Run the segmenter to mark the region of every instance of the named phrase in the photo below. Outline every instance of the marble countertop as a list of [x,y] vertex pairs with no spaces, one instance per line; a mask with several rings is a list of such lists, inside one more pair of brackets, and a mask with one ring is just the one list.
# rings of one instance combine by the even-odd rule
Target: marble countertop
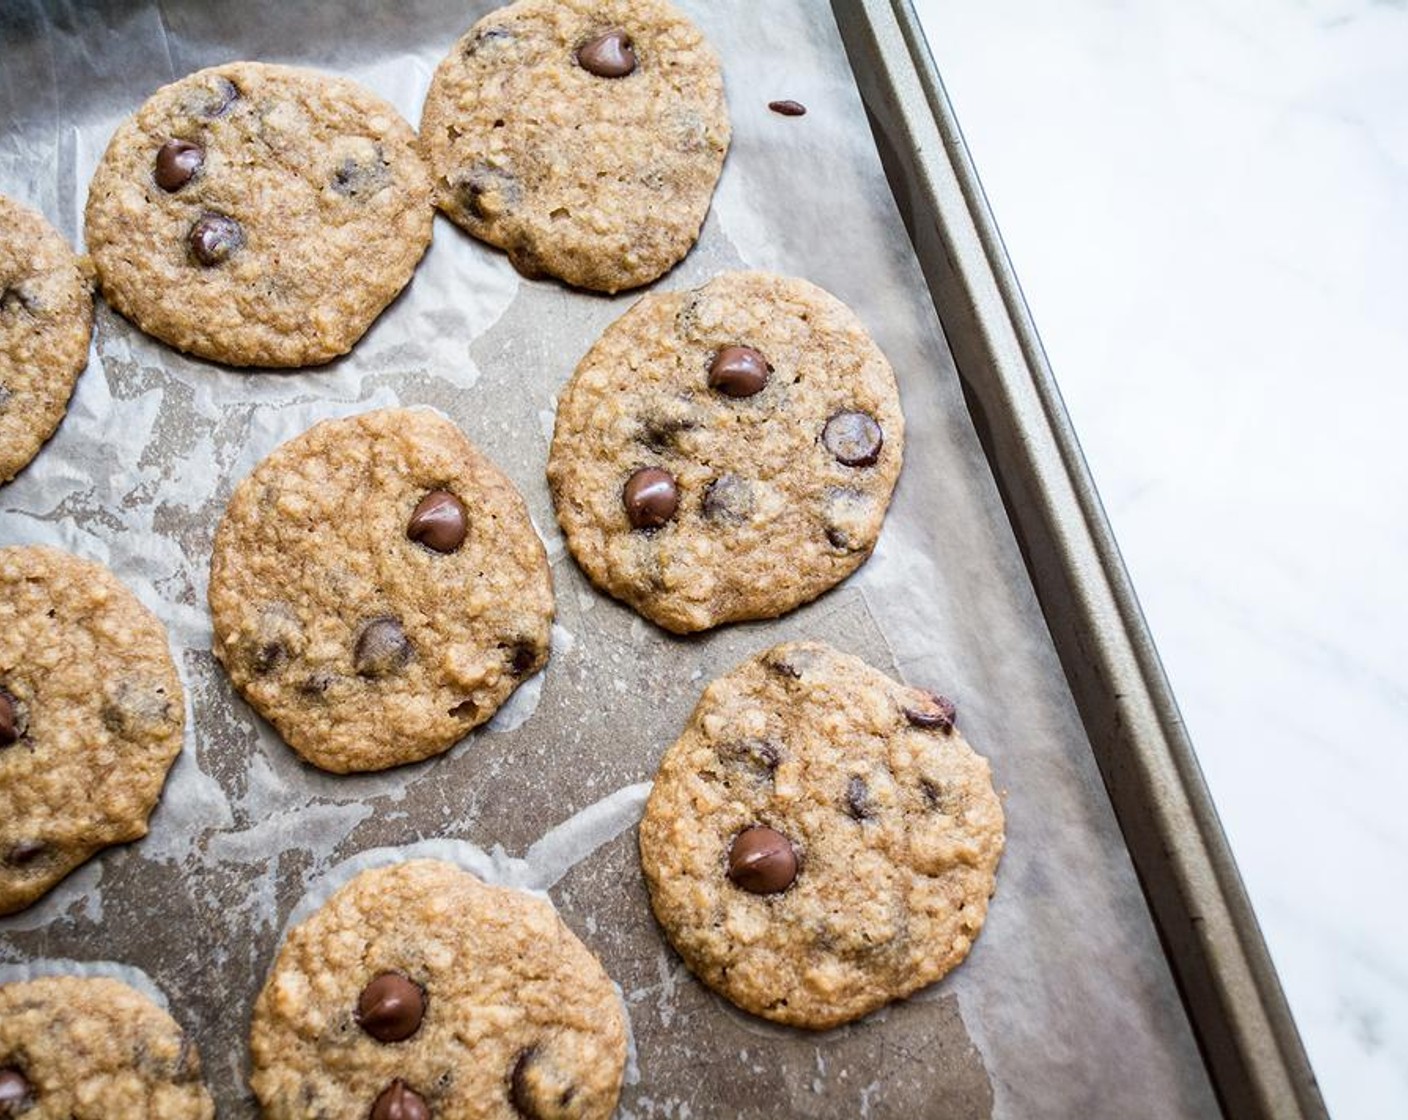
[[1408,47],[1408,0],[1142,0],[1071,0],[914,0],[1137,588],[1329,1107],[1334,1117],[1408,1117],[1408,811],[1408,597],[1401,574],[1408,563]]

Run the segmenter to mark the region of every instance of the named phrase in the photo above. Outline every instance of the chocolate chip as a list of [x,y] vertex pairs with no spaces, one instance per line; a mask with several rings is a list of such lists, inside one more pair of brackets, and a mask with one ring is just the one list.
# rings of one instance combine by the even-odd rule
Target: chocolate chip
[[702,512],[708,520],[742,523],[752,515],[754,505],[753,486],[748,480],[732,474],[724,474],[709,484],[702,499]]
[[630,476],[623,490],[623,499],[628,517],[633,527],[639,529],[657,528],[665,524],[674,517],[678,507],[679,495],[676,481],[669,472],[659,468],[648,467],[639,469]]
[[827,450],[843,465],[854,467],[869,466],[877,461],[883,444],[883,435],[880,425],[867,413],[851,410],[844,410],[836,413],[826,423],[822,437]]
[[952,789],[947,789],[931,779],[921,777],[920,788],[927,807],[931,811],[939,811],[951,816],[960,816],[963,810],[963,802],[961,793]]
[[798,117],[806,114],[807,110],[803,104],[794,100],[776,100],[768,103],[768,108],[772,111],[781,115],[792,117]]
[[315,699],[322,698],[335,681],[336,677],[332,671],[327,669],[318,669],[306,677],[299,686],[299,690],[302,694]]
[[21,1115],[16,1106],[23,1105],[32,1100],[30,1084],[19,1070],[12,1068],[2,1068],[0,1072],[0,1116],[8,1117]]
[[835,487],[827,489],[822,516],[827,542],[834,548],[843,552],[864,552],[873,542],[872,522],[874,513],[874,502],[870,496],[848,487]]
[[701,296],[696,291],[685,294],[685,301],[676,314],[676,329],[682,336],[691,337],[700,333],[700,312]]
[[285,646],[279,641],[269,641],[261,644],[255,648],[251,654],[250,661],[253,671],[261,676],[273,672],[283,665],[288,659],[288,652]]
[[657,452],[679,448],[680,444],[679,436],[683,433],[698,429],[701,425],[697,416],[678,413],[649,413],[640,419],[640,434],[635,438]]
[[245,244],[244,235],[240,223],[234,219],[222,214],[206,212],[193,225],[188,236],[188,243],[192,254],[199,263],[207,267],[221,264]]
[[291,605],[277,600],[260,608],[256,629],[250,636],[244,651],[244,658],[251,673],[262,676],[275,673],[303,650],[305,643],[302,627]]
[[331,184],[333,191],[345,197],[356,200],[365,200],[374,196],[392,185],[393,176],[380,145],[370,145],[365,153],[344,158],[333,173]]
[[596,76],[613,79],[627,76],[636,69],[637,61],[631,39],[625,31],[616,29],[585,42],[576,52],[576,61],[584,69]]
[[133,738],[145,738],[159,735],[169,728],[172,718],[172,700],[164,686],[152,680],[123,679],[115,682],[110,681],[105,684],[106,697],[100,713],[103,724],[111,732]]
[[928,730],[939,730],[945,733],[952,731],[956,717],[956,706],[947,698],[926,690],[914,690],[912,694],[913,702],[902,707],[903,713],[908,722],[916,727]]
[[465,57],[471,57],[485,49],[505,46],[515,38],[507,29],[492,27],[479,31],[466,47],[463,53]]
[[394,1080],[377,1098],[370,1112],[370,1120],[430,1120],[431,1113],[429,1107],[423,1098],[407,1086],[405,1082],[399,1078]]
[[750,738],[718,745],[717,752],[722,762],[744,767],[759,776],[771,776],[779,764],[781,756],[780,748],[773,743],[763,740]]
[[852,776],[848,782],[845,799],[847,811],[852,818],[858,821],[864,821],[875,815],[869,799],[869,790],[866,782],[858,776]]
[[516,177],[510,171],[480,163],[472,168],[454,185],[465,209],[471,216],[481,221],[489,222],[513,210],[518,206],[521,196],[521,188]]
[[400,972],[387,972],[378,975],[365,986],[359,997],[356,1017],[359,1024],[366,1033],[382,1043],[399,1042],[409,1038],[417,1032],[424,1017],[426,1002],[424,990]]
[[16,699],[7,691],[0,689],[0,747],[12,745],[21,737],[20,716]]
[[709,367],[708,383],[710,387],[730,397],[737,398],[749,397],[761,391],[766,385],[771,367],[762,354],[752,348],[744,346],[731,346],[720,349]]
[[155,180],[159,187],[168,192],[175,192],[192,180],[203,165],[204,149],[193,142],[173,138],[166,141],[158,151],[155,162]]
[[47,846],[43,841],[36,839],[28,839],[20,841],[11,847],[5,860],[13,866],[24,866],[34,861],[46,850]]
[[540,663],[541,652],[535,644],[526,640],[520,640],[506,646],[511,652],[510,667],[515,676],[524,677]]
[[401,668],[411,659],[413,648],[399,620],[392,617],[380,617],[367,622],[357,640],[354,651],[354,664],[359,675],[374,678],[384,676]]
[[426,495],[415,508],[406,529],[408,538],[440,553],[451,553],[458,549],[465,539],[467,528],[467,517],[464,505],[454,494],[444,490],[436,490]]
[[521,1052],[518,1056],[509,1077],[509,1090],[510,1102],[520,1115],[529,1120],[552,1120],[576,1114],[571,1105],[577,1094],[577,1087],[569,1073],[565,1071],[541,1049],[534,1047]]
[[765,658],[766,665],[781,676],[792,679],[801,679],[805,670],[813,666],[815,659],[814,652],[804,646],[779,647]]
[[792,843],[778,831],[762,826],[754,826],[743,831],[735,839],[729,851],[728,876],[734,884],[754,894],[775,894],[786,890],[795,880],[797,872],[797,858]]
[[224,115],[241,96],[240,90],[233,82],[222,76],[216,76],[213,88],[207,88],[197,91],[195,101],[189,106],[193,114],[209,118],[217,118]]

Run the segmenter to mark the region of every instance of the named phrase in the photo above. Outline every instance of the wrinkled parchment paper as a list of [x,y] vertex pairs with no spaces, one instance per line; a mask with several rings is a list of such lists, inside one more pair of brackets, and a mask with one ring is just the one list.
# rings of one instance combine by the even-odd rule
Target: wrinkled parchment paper
[[[445,853],[490,878],[546,893],[622,988],[634,1039],[621,1117],[1175,1117],[1215,1113],[1206,1077],[974,431],[935,315],[889,191],[825,0],[680,0],[722,54],[735,135],[700,246],[659,285],[684,288],[743,265],[808,277],[857,310],[897,369],[909,431],[904,472],[877,553],[853,580],[789,617],[685,640],[669,636],[591,589],[564,551],[543,476],[556,394],[598,333],[637,297],[598,297],[520,278],[501,256],[439,218],[435,242],[412,284],[346,359],[309,374],[241,373],[187,358],[145,337],[100,304],[93,359],[60,432],[22,477],[0,490],[0,541],[52,543],[109,564],[168,625],[188,693],[187,740],[146,840],[96,857],[30,910],[0,922],[0,980],[29,972],[113,967],[161,993],[198,1042],[223,1117],[255,1115],[246,1086],[248,1013],[286,927],[361,867],[411,852]],[[708,680],[767,644],[808,635],[826,639],[901,677],[956,697],[967,737],[990,758],[1008,811],[1008,845],[987,927],[967,964],[919,997],[822,1036],[777,1027],[740,1013],[695,983],[652,922],[633,837],[652,773]],[[205,596],[212,535],[234,483],[275,446],[320,419],[396,403],[433,405],[454,419],[519,484],[553,561],[559,607],[551,663],[489,724],[442,758],[380,774],[337,778],[304,766],[233,692],[212,659]],[[414,124],[435,63],[491,2],[334,3],[20,0],[0,8],[0,190],[41,209],[77,245],[88,179],[115,126],[157,86],[203,66],[244,57],[306,65],[352,76],[393,101]],[[793,120],[765,109],[776,98],[797,98],[811,111]]]

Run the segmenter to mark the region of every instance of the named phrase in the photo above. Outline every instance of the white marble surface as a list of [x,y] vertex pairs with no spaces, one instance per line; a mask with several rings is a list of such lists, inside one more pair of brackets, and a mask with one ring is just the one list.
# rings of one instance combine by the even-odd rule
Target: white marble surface
[[915,0],[1153,630],[1330,1109],[1338,1117],[1408,1117],[1408,591],[1408,19],[1407,0]]

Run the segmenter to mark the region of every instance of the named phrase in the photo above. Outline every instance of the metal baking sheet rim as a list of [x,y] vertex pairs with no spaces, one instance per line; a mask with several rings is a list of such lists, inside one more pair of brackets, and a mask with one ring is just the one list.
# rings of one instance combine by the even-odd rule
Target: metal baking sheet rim
[[1134,592],[960,130],[910,0],[831,0],[889,177],[959,369],[963,387],[1115,811],[1223,1110],[1231,1119],[1329,1116]]

